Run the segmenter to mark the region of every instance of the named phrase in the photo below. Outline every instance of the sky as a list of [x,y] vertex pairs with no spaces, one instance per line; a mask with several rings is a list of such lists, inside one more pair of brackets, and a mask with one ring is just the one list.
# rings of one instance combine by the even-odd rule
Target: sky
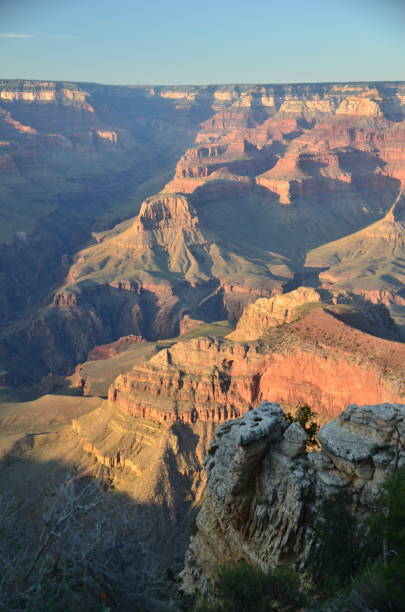
[[115,84],[167,84],[276,83],[350,81],[405,80],[405,0],[97,0],[0,0],[0,78],[63,80]]

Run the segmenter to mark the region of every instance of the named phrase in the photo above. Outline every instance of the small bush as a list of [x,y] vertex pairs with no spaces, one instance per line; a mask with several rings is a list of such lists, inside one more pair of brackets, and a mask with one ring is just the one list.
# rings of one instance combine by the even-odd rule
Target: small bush
[[392,471],[383,484],[381,496],[379,502],[379,509],[371,519],[371,533],[381,552],[382,560],[373,568],[373,576],[384,583],[386,590],[389,594],[390,610],[405,610],[405,467]]
[[[344,590],[334,594],[318,608],[319,612],[361,611],[386,612],[402,612],[405,608],[405,469],[401,468],[390,473],[383,484],[377,510],[370,520],[370,529],[367,533],[358,529],[350,512],[350,499],[347,493],[340,493],[325,500],[315,523],[315,531],[318,543],[311,557],[311,567],[318,577],[318,582],[323,593],[332,594],[334,590],[346,585]],[[366,558],[368,563],[364,565]]]
[[326,592],[330,592],[349,583],[351,578],[355,576],[362,564],[366,553],[362,540],[364,534],[360,533],[356,520],[351,511],[351,498],[345,489],[324,499],[320,506],[314,524],[314,532],[315,540],[309,558],[309,569],[320,588]]
[[382,612],[393,612],[395,609],[392,604],[391,599],[391,594],[387,583],[384,577],[384,573],[382,565],[378,562],[367,565],[359,575],[354,578],[352,584],[354,592],[358,594],[359,598],[364,602],[365,607]]
[[219,612],[223,611],[232,612],[266,612],[273,610],[282,609],[286,611],[299,609],[305,602],[305,598],[300,589],[298,579],[292,570],[286,567],[279,567],[265,571],[249,566],[244,560],[232,565],[224,565],[219,567],[211,598],[210,600],[198,604],[195,610],[199,612]]
[[0,498],[0,609],[18,612],[87,612],[113,610],[128,611],[157,609],[161,596],[166,597],[167,587],[161,576],[157,561],[149,548],[136,536],[144,527],[139,516],[135,514],[132,506],[104,491],[102,482],[80,479],[68,474],[65,481],[50,487],[42,513],[34,524],[20,519],[17,503],[4,497]]
[[306,444],[306,449],[309,449],[318,446],[318,443],[316,437],[321,426],[314,420],[317,415],[308,404],[298,406],[294,414],[287,412],[285,415],[286,420],[291,423],[299,423],[309,436],[309,438]]

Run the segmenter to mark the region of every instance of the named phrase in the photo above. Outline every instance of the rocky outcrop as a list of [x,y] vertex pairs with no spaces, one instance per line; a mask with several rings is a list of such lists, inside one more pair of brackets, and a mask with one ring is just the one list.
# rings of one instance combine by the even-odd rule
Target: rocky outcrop
[[65,86],[59,83],[42,81],[0,81],[0,99],[9,102],[20,101],[26,103],[52,104],[61,103],[65,105],[72,105],[90,112],[94,112],[94,109],[87,103],[87,99],[90,95],[88,91],[84,90],[77,86]]
[[231,142],[223,142],[221,138],[218,144],[198,144],[193,148],[188,150],[177,164],[174,179],[164,187],[166,191],[189,193],[193,192],[225,167],[230,174],[244,176],[254,176],[268,166],[270,162],[267,155],[260,151],[252,144],[243,140],[238,140]]
[[352,399],[358,403],[391,401],[399,402],[404,395],[403,382],[404,378],[405,346],[399,342],[394,342],[375,337],[350,327],[331,313],[318,309],[299,321],[277,330],[267,343],[240,344],[229,340],[206,338],[198,338],[176,344],[152,357],[149,361],[137,365],[129,372],[118,377],[109,390],[109,401],[133,415],[166,423],[179,421],[188,423],[211,420],[217,422],[238,417],[268,397],[293,410],[298,404],[310,404],[323,422],[338,415]]
[[[136,258],[139,252],[146,259],[150,250],[149,257],[153,258],[159,255],[158,250],[162,248],[167,255],[169,267],[174,271],[181,271],[187,279],[189,269],[193,267],[193,260],[195,256],[191,247],[195,245],[195,250],[201,251],[202,258],[208,249],[207,241],[201,232],[199,221],[196,211],[190,202],[185,196],[178,194],[163,194],[145,200],[142,204],[139,214],[130,229],[112,240],[112,244],[118,244],[121,248],[134,249],[133,257]],[[182,249],[186,250],[184,254],[178,251]]]
[[126,349],[128,346],[145,342],[145,339],[139,336],[130,335],[128,336],[123,336],[116,341],[112,343],[97,346],[92,349],[87,356],[87,360],[90,361],[102,359],[107,359],[112,357]]
[[[56,374],[69,374],[76,364],[85,361],[89,352],[96,346],[113,343],[118,339],[129,335],[151,339],[176,336],[178,331],[178,322],[182,315],[183,308],[178,296],[174,294],[170,287],[155,288],[134,283],[106,284],[85,284],[75,287],[75,292],[68,288],[54,296],[54,303],[38,311],[36,316],[29,319],[24,328],[16,334],[4,340],[8,356],[7,362],[12,382],[17,373],[27,383],[31,383],[49,371]],[[21,360],[26,369],[21,371]]]
[[[202,462],[213,434],[213,423],[198,423],[193,428],[177,423],[170,427],[163,427],[157,423],[133,418],[127,413],[111,408],[99,397],[85,397],[59,394],[43,396],[33,401],[2,403],[0,430],[0,480],[2,489],[8,488],[10,498],[21,500],[18,504],[19,520],[33,520],[33,512],[41,510],[43,482],[61,483],[74,473],[88,482],[94,479],[116,492],[106,502],[118,500],[117,512],[128,513],[128,520],[133,521],[133,531],[139,530],[148,551],[153,550],[153,558],[164,567],[181,567],[187,545],[190,524],[195,513],[194,506],[200,501],[205,479]],[[27,465],[37,468],[27,470]]]
[[259,299],[250,305],[246,307],[236,327],[235,331],[228,335],[230,339],[246,341],[254,340],[262,336],[265,331],[269,328],[284,324],[289,323],[298,317],[300,311],[300,307],[306,304],[320,303],[322,299],[321,294],[313,288],[300,287],[288,293],[277,295],[271,298],[265,298]]
[[[400,333],[389,313],[387,306],[391,304],[389,292],[384,292],[380,295],[360,295],[346,291],[328,291],[324,289],[314,289],[310,287],[300,287],[295,290],[268,298],[259,298],[245,308],[237,324],[236,329],[226,336],[230,339],[244,342],[258,339],[269,333],[272,328],[287,324],[306,317],[312,310],[323,307],[326,311],[352,326],[376,336],[399,340]],[[326,316],[318,313],[318,321]],[[331,319],[331,331],[334,326]]]
[[180,321],[179,326],[179,335],[183,335],[194,329],[199,327],[200,326],[204,323],[203,321],[196,319],[192,319],[188,314],[184,315]]
[[264,402],[256,409],[246,413],[242,418],[225,423],[216,430],[216,436],[209,449],[205,464],[207,483],[202,506],[196,520],[197,532],[192,538],[186,556],[185,568],[182,573],[183,588],[186,592],[205,591],[219,564],[244,558],[248,563],[263,569],[283,563],[293,566],[300,574],[305,574],[308,555],[314,543],[312,521],[322,500],[344,488],[351,494],[353,512],[360,520],[371,511],[378,498],[382,481],[392,468],[405,465],[405,454],[402,443],[405,437],[405,404],[387,404],[359,406],[351,405],[338,418],[322,427],[319,434],[320,449],[305,453],[307,435],[300,425],[287,422],[279,404]]
[[[110,475],[117,483],[124,482],[132,488],[132,496],[136,497],[138,503],[152,502],[167,503],[182,522],[185,518],[184,506],[189,506],[200,499],[205,480],[202,463],[213,435],[214,423],[199,423],[192,426],[175,422],[167,428],[150,419],[135,419],[124,411],[114,406],[108,406],[104,404],[98,409],[72,421],[73,431],[83,451],[92,455],[99,465],[111,468]],[[162,481],[167,485],[162,487]]]

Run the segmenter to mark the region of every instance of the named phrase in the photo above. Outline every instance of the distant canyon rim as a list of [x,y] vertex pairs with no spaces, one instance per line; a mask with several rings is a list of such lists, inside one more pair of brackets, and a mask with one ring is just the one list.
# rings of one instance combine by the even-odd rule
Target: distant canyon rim
[[[276,402],[292,414],[299,405],[310,405],[323,425],[338,417],[349,405],[404,404],[405,386],[405,82],[155,87],[120,86],[42,81],[0,80],[0,444],[0,481],[24,502],[31,483],[39,510],[42,502],[38,490],[43,479],[70,469],[87,478],[99,477],[144,509],[144,520],[153,526],[145,539],[167,538],[160,562],[181,569],[195,511],[203,499],[206,477],[202,466],[218,425],[239,418],[237,430],[263,402]],[[377,409],[364,408],[364,435],[369,435],[368,415],[378,422]],[[192,546],[185,575],[194,581],[190,555],[199,556]],[[288,429],[283,416],[276,411],[280,432]],[[385,414],[402,415],[401,410],[384,408]]]

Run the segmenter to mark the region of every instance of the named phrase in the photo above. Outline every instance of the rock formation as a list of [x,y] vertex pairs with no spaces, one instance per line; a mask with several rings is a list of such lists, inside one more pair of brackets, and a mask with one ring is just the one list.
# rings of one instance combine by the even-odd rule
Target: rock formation
[[346,289],[362,295],[371,301],[388,305],[405,306],[405,299],[403,262],[405,258],[405,196],[401,195],[382,219],[351,235],[334,242],[322,246],[308,253],[306,265],[323,269],[319,276],[323,287],[335,289]]
[[186,592],[204,592],[210,579],[214,577],[218,564],[243,559],[260,568],[286,563],[295,567],[301,574],[305,573],[307,560],[313,541],[312,521],[321,500],[343,488],[351,493],[353,513],[361,519],[371,510],[379,496],[381,484],[388,472],[395,467],[405,465],[405,453],[399,443],[405,436],[405,404],[351,405],[335,420],[323,426],[319,434],[320,450],[305,452],[307,433],[296,423],[288,424],[279,404],[264,402],[256,409],[246,413],[242,418],[224,423],[216,431],[216,436],[209,449],[205,464],[207,483],[201,509],[197,517],[197,532],[192,538],[186,556],[185,568],[182,574],[183,587]]
[[236,329],[226,336],[230,339],[244,342],[258,339],[269,333],[272,328],[287,324],[303,318],[314,309],[321,308],[327,308],[327,312],[336,316],[350,325],[374,335],[397,340],[400,340],[400,332],[389,313],[388,309],[383,304],[388,305],[389,301],[367,299],[368,296],[354,294],[349,291],[339,290],[328,291],[323,289],[314,289],[310,287],[300,287],[295,290],[269,298],[260,298],[245,308],[237,324]]
[[189,315],[185,314],[181,320],[179,324],[179,335],[183,335],[196,328],[203,324],[203,321],[195,319],[192,319]]
[[318,308],[300,320],[278,329],[264,342],[245,344],[219,338],[197,338],[177,343],[153,356],[149,361],[137,364],[128,372],[117,377],[109,391],[109,401],[135,416],[152,419],[162,423],[180,422],[193,423],[200,420],[220,422],[241,416],[244,412],[268,398],[282,403],[285,408],[294,409],[300,404],[310,404],[323,422],[338,415],[351,400],[360,403],[379,401],[399,402],[404,395],[405,346],[401,343],[376,337],[349,326],[331,311]]
[[[245,306],[260,297],[272,297],[313,279],[331,263],[323,251],[324,245],[365,229],[393,212],[405,180],[404,135],[404,87],[403,83],[162,87],[134,88],[23,81],[0,81],[0,177],[7,213],[0,237],[0,293],[9,326],[2,332],[11,380],[25,379],[24,364],[36,354],[32,380],[50,371],[66,374],[96,345],[113,342],[123,335],[140,335],[149,340],[176,335],[184,313],[197,320],[238,320]],[[378,289],[395,294],[389,305],[394,316],[401,308],[400,265],[385,273],[381,264],[382,274],[374,275]],[[382,259],[390,260],[393,241],[380,241]],[[354,292],[362,285],[362,268],[349,289]],[[332,270],[320,279],[326,287],[336,276]],[[113,224],[138,213],[132,220],[109,231]],[[395,235],[401,237],[404,229],[395,220]],[[116,317],[117,301],[125,316]],[[52,347],[52,358],[43,343]],[[10,325],[16,315],[19,325]]]
[[322,299],[320,293],[312,288],[301,287],[293,291],[285,294],[277,295],[271,298],[265,298],[259,299],[250,305],[246,307],[236,327],[235,331],[228,336],[231,339],[246,341],[254,340],[261,337],[267,329],[286,323],[289,323],[298,317],[300,312],[300,307],[307,304],[319,303]]
[[168,428],[150,420],[135,419],[125,412],[109,406],[99,397],[85,397],[47,394],[31,402],[2,402],[0,422],[0,481],[2,490],[8,490],[8,499],[18,502],[18,520],[36,525],[37,516],[42,513],[49,496],[43,492],[46,485],[47,492],[74,475],[87,481],[95,479],[103,482],[105,489],[114,488],[116,495],[107,496],[107,504],[118,500],[116,512],[130,521],[132,536],[143,543],[154,563],[158,563],[160,576],[167,567],[181,567],[187,543],[190,523],[194,515],[194,507],[200,500],[205,480],[202,462],[213,434],[214,423],[198,423],[192,427],[177,422]]
[[119,339],[116,342],[104,345],[100,345],[91,350],[88,355],[88,361],[111,358],[112,357],[126,349],[129,346],[140,343],[145,342],[144,338],[137,336],[131,335],[129,336],[124,336]]
[[[184,550],[195,505],[200,501],[205,479],[201,464],[216,425],[225,423],[208,454],[209,488],[185,572],[187,588],[204,585],[215,562],[237,554],[259,565],[289,560],[294,554],[303,565],[311,542],[305,514],[325,494],[343,486],[356,487],[355,508],[361,513],[373,497],[386,466],[395,458],[395,435],[389,432],[402,408],[351,409],[321,432],[322,451],[302,456],[306,439],[298,425],[288,426],[278,407],[256,407],[269,398],[291,410],[308,403],[325,424],[350,404],[400,403],[404,396],[404,346],[385,307],[403,309],[403,190],[405,179],[405,87],[404,83],[162,87],[128,87],[21,81],[0,81],[0,378],[2,385],[40,382],[34,390],[2,390],[2,394],[83,393],[86,397],[47,395],[24,406],[6,406],[2,439],[5,461],[0,474],[3,483],[14,483],[23,499],[31,476],[21,458],[40,465],[38,480],[56,464],[60,470],[69,463],[85,477],[103,477],[106,485],[117,487],[143,508],[142,523],[164,544],[166,565],[177,563]],[[216,337],[195,335],[208,333],[211,322],[217,321]],[[235,332],[227,338],[231,325],[240,319]],[[367,444],[372,426],[376,443]],[[360,454],[348,453],[356,443]],[[189,339],[173,340],[180,332]],[[75,372],[69,380],[58,375]],[[224,459],[231,472],[220,467]]]

